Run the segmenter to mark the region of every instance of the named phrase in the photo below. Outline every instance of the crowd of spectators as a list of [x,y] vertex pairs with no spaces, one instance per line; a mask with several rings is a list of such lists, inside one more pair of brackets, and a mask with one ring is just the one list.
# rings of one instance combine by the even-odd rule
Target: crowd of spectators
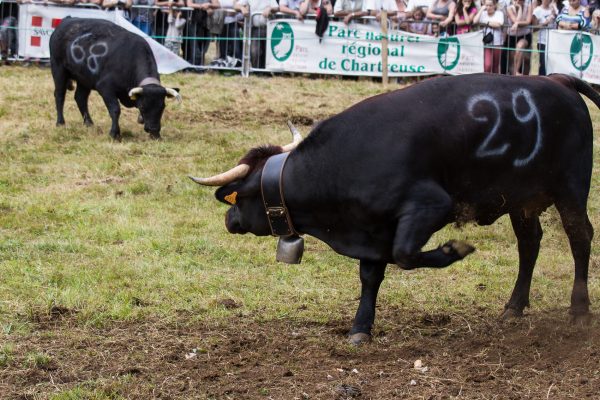
[[[545,55],[549,29],[584,30],[600,33],[600,0],[231,0],[53,0],[52,3],[87,6],[109,9],[121,8],[129,20],[142,31],[163,43],[172,51],[182,56],[195,65],[205,65],[205,57],[211,42],[216,41],[217,58],[211,62],[214,66],[241,66],[242,50],[242,30],[245,17],[252,15],[250,38],[257,39],[251,41],[251,62],[254,68],[264,68],[266,40],[259,40],[266,37],[267,20],[275,14],[304,21],[307,16],[333,18],[348,24],[352,22],[380,25],[382,10],[386,11],[392,28],[425,35],[444,36],[467,33],[476,29],[483,29],[485,37],[484,66],[486,72],[520,75],[529,73],[534,30],[540,30],[537,42],[540,58],[539,74],[546,74]],[[45,3],[47,0],[18,0],[22,3]]]

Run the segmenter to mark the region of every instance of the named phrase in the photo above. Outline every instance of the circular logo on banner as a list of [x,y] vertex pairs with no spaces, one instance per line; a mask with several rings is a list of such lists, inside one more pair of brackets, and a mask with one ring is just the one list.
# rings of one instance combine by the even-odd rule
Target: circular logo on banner
[[591,63],[593,55],[593,42],[590,36],[582,34],[578,34],[573,37],[570,49],[570,56],[572,65],[579,71],[583,71],[587,69]]
[[460,42],[458,38],[454,37],[446,37],[439,40],[437,49],[438,61],[442,68],[447,71],[453,69],[457,66],[460,59]]
[[291,56],[294,45],[294,32],[288,22],[281,22],[276,24],[272,31],[271,40],[271,50],[275,59],[281,62],[285,61]]

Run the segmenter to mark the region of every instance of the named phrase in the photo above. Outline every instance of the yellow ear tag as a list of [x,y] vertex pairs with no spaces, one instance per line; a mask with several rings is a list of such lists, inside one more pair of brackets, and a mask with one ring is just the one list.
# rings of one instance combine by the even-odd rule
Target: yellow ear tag
[[224,200],[233,205],[235,205],[236,204],[237,192],[234,192],[224,197]]

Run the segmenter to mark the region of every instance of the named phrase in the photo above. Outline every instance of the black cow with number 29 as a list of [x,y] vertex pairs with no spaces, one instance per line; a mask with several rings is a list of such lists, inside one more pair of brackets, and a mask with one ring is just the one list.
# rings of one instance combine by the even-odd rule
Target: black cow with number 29
[[57,112],[57,125],[65,125],[63,112],[66,90],[72,88],[72,82],[76,81],[75,99],[86,126],[94,125],[88,110],[88,98],[92,90],[98,91],[108,109],[112,122],[110,137],[120,141],[121,135],[119,124],[120,108],[119,102],[128,108],[135,107],[141,112],[137,121],[144,124],[144,129],[154,139],[160,138],[161,120],[165,105],[165,97],[181,99],[177,89],[162,87],[156,61],[149,45],[144,38],[106,20],[67,17],[63,19],[50,38],[51,69],[55,87],[54,93]]
[[[548,77],[515,77],[485,74],[430,79],[403,89],[370,98],[318,124],[306,139],[284,146],[269,146],[253,149],[230,171],[208,178],[191,178],[199,184],[221,186],[216,192],[217,199],[230,206],[226,216],[226,227],[230,233],[264,235],[272,234],[274,218],[284,217],[291,236],[307,234],[322,240],[340,254],[360,260],[361,298],[350,334],[351,343],[369,341],[375,316],[376,298],[387,264],[395,264],[405,269],[446,267],[470,254],[475,248],[466,242],[453,240],[430,250],[422,250],[434,233],[450,223],[472,221],[487,226],[508,213],[518,242],[519,271],[515,287],[503,313],[504,318],[520,316],[529,302],[530,284],[542,237],[539,215],[552,204],[557,208],[570,244],[575,265],[575,276],[569,313],[578,321],[589,317],[588,269],[593,229],[586,212],[592,171],[593,127],[587,107],[579,93],[584,94],[600,108],[600,96],[584,81],[565,75],[552,75]],[[275,159],[286,159],[280,164],[278,188],[265,187],[265,175],[274,175],[268,164]],[[281,203],[275,208],[262,195],[279,190]],[[449,96],[452,102],[439,102]]]

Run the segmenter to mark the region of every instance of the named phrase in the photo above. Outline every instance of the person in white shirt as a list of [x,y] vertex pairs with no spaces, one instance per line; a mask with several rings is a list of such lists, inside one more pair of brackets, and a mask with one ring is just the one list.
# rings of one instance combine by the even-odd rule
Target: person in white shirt
[[546,70],[545,66],[546,62],[546,53],[545,51],[548,39],[548,29],[556,29],[556,17],[558,14],[558,10],[553,0],[542,0],[541,4],[533,10],[533,25],[542,27],[539,33],[537,47],[539,51],[539,75],[546,75]]
[[289,14],[302,21],[304,17],[300,11],[300,7],[304,0],[279,0],[279,12]]
[[376,16],[376,24],[380,26],[381,16],[381,11],[383,10],[387,11],[388,18],[391,18],[397,15],[398,7],[395,0],[365,0],[364,7],[367,11],[367,16]]
[[252,38],[250,52],[250,57],[253,68],[265,68],[266,46],[266,39],[268,17],[273,13],[278,11],[279,7],[276,0],[242,0],[235,5],[242,13],[246,17],[251,15],[251,36]]
[[489,31],[494,35],[491,43],[485,45],[484,50],[484,71],[491,73],[498,73],[500,69],[501,53],[501,47],[503,43],[502,27],[504,22],[504,15],[502,11],[496,9],[496,0],[485,0],[484,4],[475,16],[473,23],[478,24],[485,25],[484,32],[485,36]]
[[349,24],[352,19],[356,19],[367,15],[367,11],[364,7],[365,3],[363,0],[337,0],[334,7],[334,16],[338,18],[342,18],[345,24]]

